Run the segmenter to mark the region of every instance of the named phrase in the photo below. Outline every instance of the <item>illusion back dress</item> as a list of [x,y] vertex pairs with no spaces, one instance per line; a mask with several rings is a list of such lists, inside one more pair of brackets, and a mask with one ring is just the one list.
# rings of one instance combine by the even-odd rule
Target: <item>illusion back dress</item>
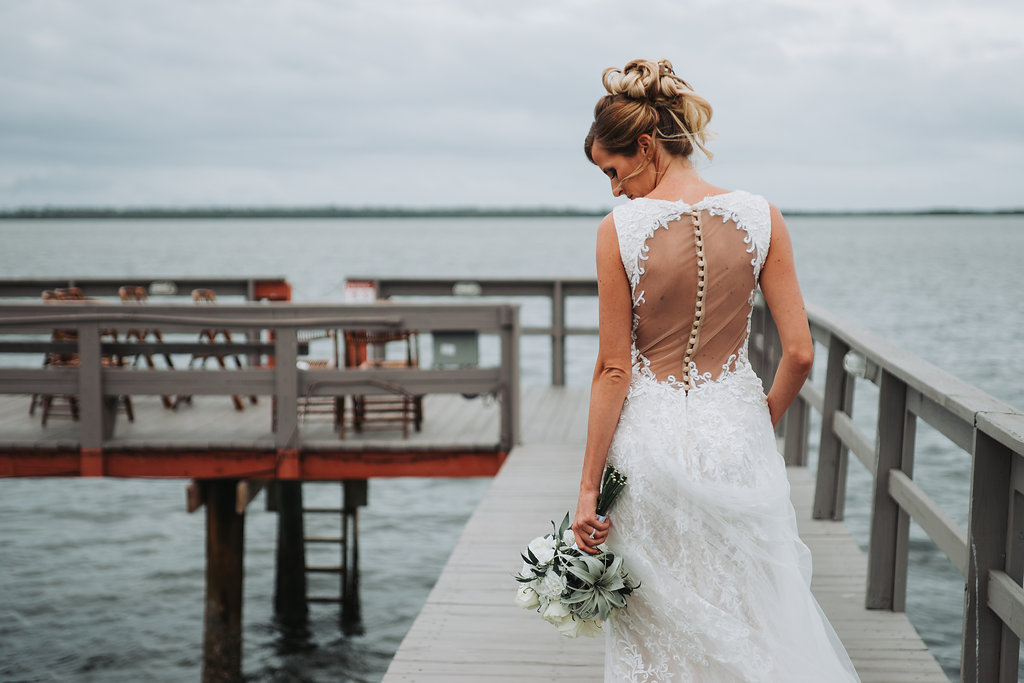
[[766,199],[743,191],[707,197],[696,204],[641,198],[615,208],[613,215],[622,259],[632,290],[632,380],[608,454],[608,461],[628,476],[628,484],[613,510],[608,548],[624,558],[632,577],[642,584],[607,630],[605,680],[609,682],[822,682],[859,680],[846,653],[810,591],[811,561],[808,549],[799,538],[784,463],[778,451],[762,384],[749,365],[747,350],[752,306],[771,237],[770,209]]

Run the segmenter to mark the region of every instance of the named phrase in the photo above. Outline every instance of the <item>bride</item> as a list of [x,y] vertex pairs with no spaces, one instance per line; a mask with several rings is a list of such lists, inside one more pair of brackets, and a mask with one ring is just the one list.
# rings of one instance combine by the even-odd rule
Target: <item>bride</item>
[[[633,60],[622,69],[606,69],[602,80],[608,93],[598,101],[585,147],[589,159],[609,178],[613,194],[631,199],[604,218],[598,229],[599,353],[593,379],[585,456],[573,528],[579,548],[591,553],[601,543],[624,558],[639,588],[607,630],[605,681],[807,682],[858,681],[845,650],[810,592],[810,553],[798,536],[783,459],[778,452],[773,430],[811,370],[813,346],[794,266],[790,239],[780,211],[758,195],[713,187],[699,176],[689,160],[696,148],[704,152],[711,106],[674,73],[669,61]],[[782,342],[782,359],[767,397],[746,356],[751,312],[758,286],[776,322]],[[628,476],[628,485],[613,509],[614,521],[599,521],[594,512],[602,472],[607,462]]]

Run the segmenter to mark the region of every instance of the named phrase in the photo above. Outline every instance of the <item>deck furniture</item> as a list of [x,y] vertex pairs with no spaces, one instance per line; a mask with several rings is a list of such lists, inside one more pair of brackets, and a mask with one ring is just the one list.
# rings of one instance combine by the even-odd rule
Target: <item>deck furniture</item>
[[[389,330],[385,331],[345,331],[345,354],[346,368],[419,368],[418,333],[410,330]],[[368,427],[382,425],[386,427],[400,424],[404,439],[408,436],[410,423],[417,432],[421,430],[423,415],[423,395],[415,395],[395,386],[392,394],[384,395],[353,395],[353,428],[357,433]],[[386,346],[392,343],[403,345],[403,358],[389,360],[386,356]]]
[[[69,393],[59,394],[34,394],[30,400],[29,414],[34,416],[36,407],[41,407],[41,420],[44,428],[50,418],[62,418],[78,420],[80,415],[80,407],[78,395]],[[49,352],[44,355],[43,368],[77,368],[79,363],[78,353],[67,353]],[[76,301],[86,301],[81,289],[75,287],[47,290],[42,293],[42,298],[45,302]],[[77,342],[77,334],[76,330],[54,329],[51,335],[51,342]],[[118,395],[118,403],[130,422],[134,422],[134,409],[129,395]],[[125,357],[118,354],[107,354],[102,356],[101,362],[104,367],[122,367],[125,363]],[[118,342],[118,332],[113,329],[101,330],[101,338]]]
[[[145,304],[148,300],[148,294],[146,288],[142,286],[126,286],[118,288],[119,299],[126,304]],[[151,337],[158,342],[163,343],[163,337],[160,329],[140,328],[135,328],[125,331],[125,341],[145,342]],[[133,355],[130,359],[131,366],[137,366],[140,361],[145,361],[147,366],[151,369],[155,369],[156,365],[153,358],[153,354],[147,352]],[[165,408],[174,408],[174,398],[169,395],[163,395],[162,401]],[[164,353],[163,357],[168,369],[174,369],[173,361],[170,354]]]
[[[317,421],[331,421],[340,438],[345,438],[345,396],[317,396],[305,394],[297,396],[297,416],[300,423],[307,423]],[[323,370],[338,367],[340,357],[338,339],[338,331],[333,329],[297,330],[297,341],[300,347],[307,346],[312,342],[320,340],[332,341],[333,351],[331,359],[307,357],[302,357],[297,360],[297,367],[302,370]],[[277,426],[276,396],[273,400],[272,419],[272,430],[276,432]]]
[[[221,353],[194,353],[190,359],[187,369],[205,369],[206,362],[212,358],[223,369],[227,369],[226,359],[228,355]],[[232,342],[231,332],[227,329],[215,329],[210,328],[199,331],[198,342],[215,344],[219,335],[226,342]],[[201,305],[209,305],[216,303],[216,294],[212,289],[202,288],[192,290],[192,298],[195,303]],[[173,408],[177,409],[181,403],[191,403],[192,395],[178,395],[173,402]],[[242,411],[246,408],[241,396],[233,395],[232,400],[236,410]],[[243,366],[239,355],[230,355],[233,360],[237,369],[242,369]],[[256,404],[257,396],[250,396],[250,402]]]

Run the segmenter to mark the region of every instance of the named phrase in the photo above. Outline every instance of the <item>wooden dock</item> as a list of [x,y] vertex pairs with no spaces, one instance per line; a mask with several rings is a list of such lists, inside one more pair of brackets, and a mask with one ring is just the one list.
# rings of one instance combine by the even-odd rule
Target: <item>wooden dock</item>
[[[384,683],[475,681],[603,681],[604,639],[566,639],[533,613],[521,610],[513,602],[516,585],[512,577],[521,563],[517,555],[526,542],[543,531],[575,505],[585,430],[587,392],[577,389],[549,388],[541,392],[524,393],[524,404],[531,406],[532,414],[524,413],[524,444],[513,450],[468,524],[424,607],[395,656],[385,676]],[[844,643],[864,683],[945,682],[947,678],[903,612],[865,609],[866,559],[841,522],[811,519],[814,482],[805,467],[790,467],[789,473],[800,532],[814,555],[813,591]]]
[[[381,296],[458,295],[458,305],[397,301],[343,306],[332,304],[125,305],[102,301],[0,304],[0,355],[73,355],[76,361],[56,368],[0,363],[0,476],[96,476],[193,478],[191,506],[206,505],[208,547],[221,553],[207,562],[207,608],[204,647],[204,680],[240,680],[241,521],[251,496],[270,481],[277,497],[279,547],[275,602],[279,617],[306,601],[301,548],[301,481],[345,481],[345,516],[354,519],[367,478],[383,476],[489,476],[499,472],[385,680],[597,680],[601,666],[600,642],[561,640],[548,625],[511,604],[519,547],[574,505],[586,419],[585,391],[564,388],[566,336],[593,334],[596,330],[566,324],[566,298],[594,296],[594,281],[400,280],[376,281]],[[811,305],[808,322],[825,370],[806,383],[778,429],[802,534],[815,556],[814,590],[866,681],[946,680],[905,617],[910,521],[914,520],[964,577],[961,678],[968,683],[1014,683],[1024,674],[1018,662],[1024,612],[1024,414],[847,321]],[[299,362],[311,339],[322,332],[414,330],[438,339],[446,335],[497,338],[499,357],[423,367],[331,367]],[[418,434],[336,434],[330,424],[305,423],[301,407],[311,400],[359,396],[425,396],[424,430]],[[973,463],[967,528],[962,528],[914,482],[915,432],[920,421],[938,430]],[[866,559],[842,527],[849,462],[862,464],[872,477],[871,525]],[[247,357],[245,366],[222,371],[112,366],[106,359],[164,353]],[[551,337],[552,387],[520,391],[519,340],[521,333]],[[764,303],[754,308],[749,359],[768,387],[779,361],[782,345]],[[43,426],[27,414],[30,395],[77,397],[81,420]],[[551,325],[520,328],[517,305],[473,302],[479,297],[547,297],[551,312]],[[877,386],[875,433],[862,432],[851,420],[853,397],[866,382]],[[286,283],[250,280],[232,285],[246,299],[287,298]],[[109,330],[161,329],[168,341],[109,341]],[[195,334],[228,329],[246,342],[197,344]],[[27,296],[44,282],[0,284],[0,295]],[[151,294],[180,290],[198,282],[169,280],[148,283]],[[74,282],[92,296],[108,296],[115,282]],[[117,412],[118,397],[131,396],[137,412],[134,424]],[[194,395],[177,413],[164,409],[160,396]],[[803,467],[812,451],[817,451],[816,482]],[[820,415],[820,433],[810,434],[811,412]],[[234,406],[250,395],[260,399],[239,412]]]

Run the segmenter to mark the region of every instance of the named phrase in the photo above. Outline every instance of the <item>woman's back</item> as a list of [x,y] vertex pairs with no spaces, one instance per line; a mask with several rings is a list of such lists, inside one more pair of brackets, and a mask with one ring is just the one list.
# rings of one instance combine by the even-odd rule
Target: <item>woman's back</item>
[[631,283],[633,310],[634,370],[658,381],[678,384],[687,389],[717,379],[735,368],[737,362],[745,358],[750,315],[760,269],[767,253],[771,233],[769,206],[762,197],[739,191],[710,196],[695,204],[642,198],[616,208],[614,215],[623,264]]

